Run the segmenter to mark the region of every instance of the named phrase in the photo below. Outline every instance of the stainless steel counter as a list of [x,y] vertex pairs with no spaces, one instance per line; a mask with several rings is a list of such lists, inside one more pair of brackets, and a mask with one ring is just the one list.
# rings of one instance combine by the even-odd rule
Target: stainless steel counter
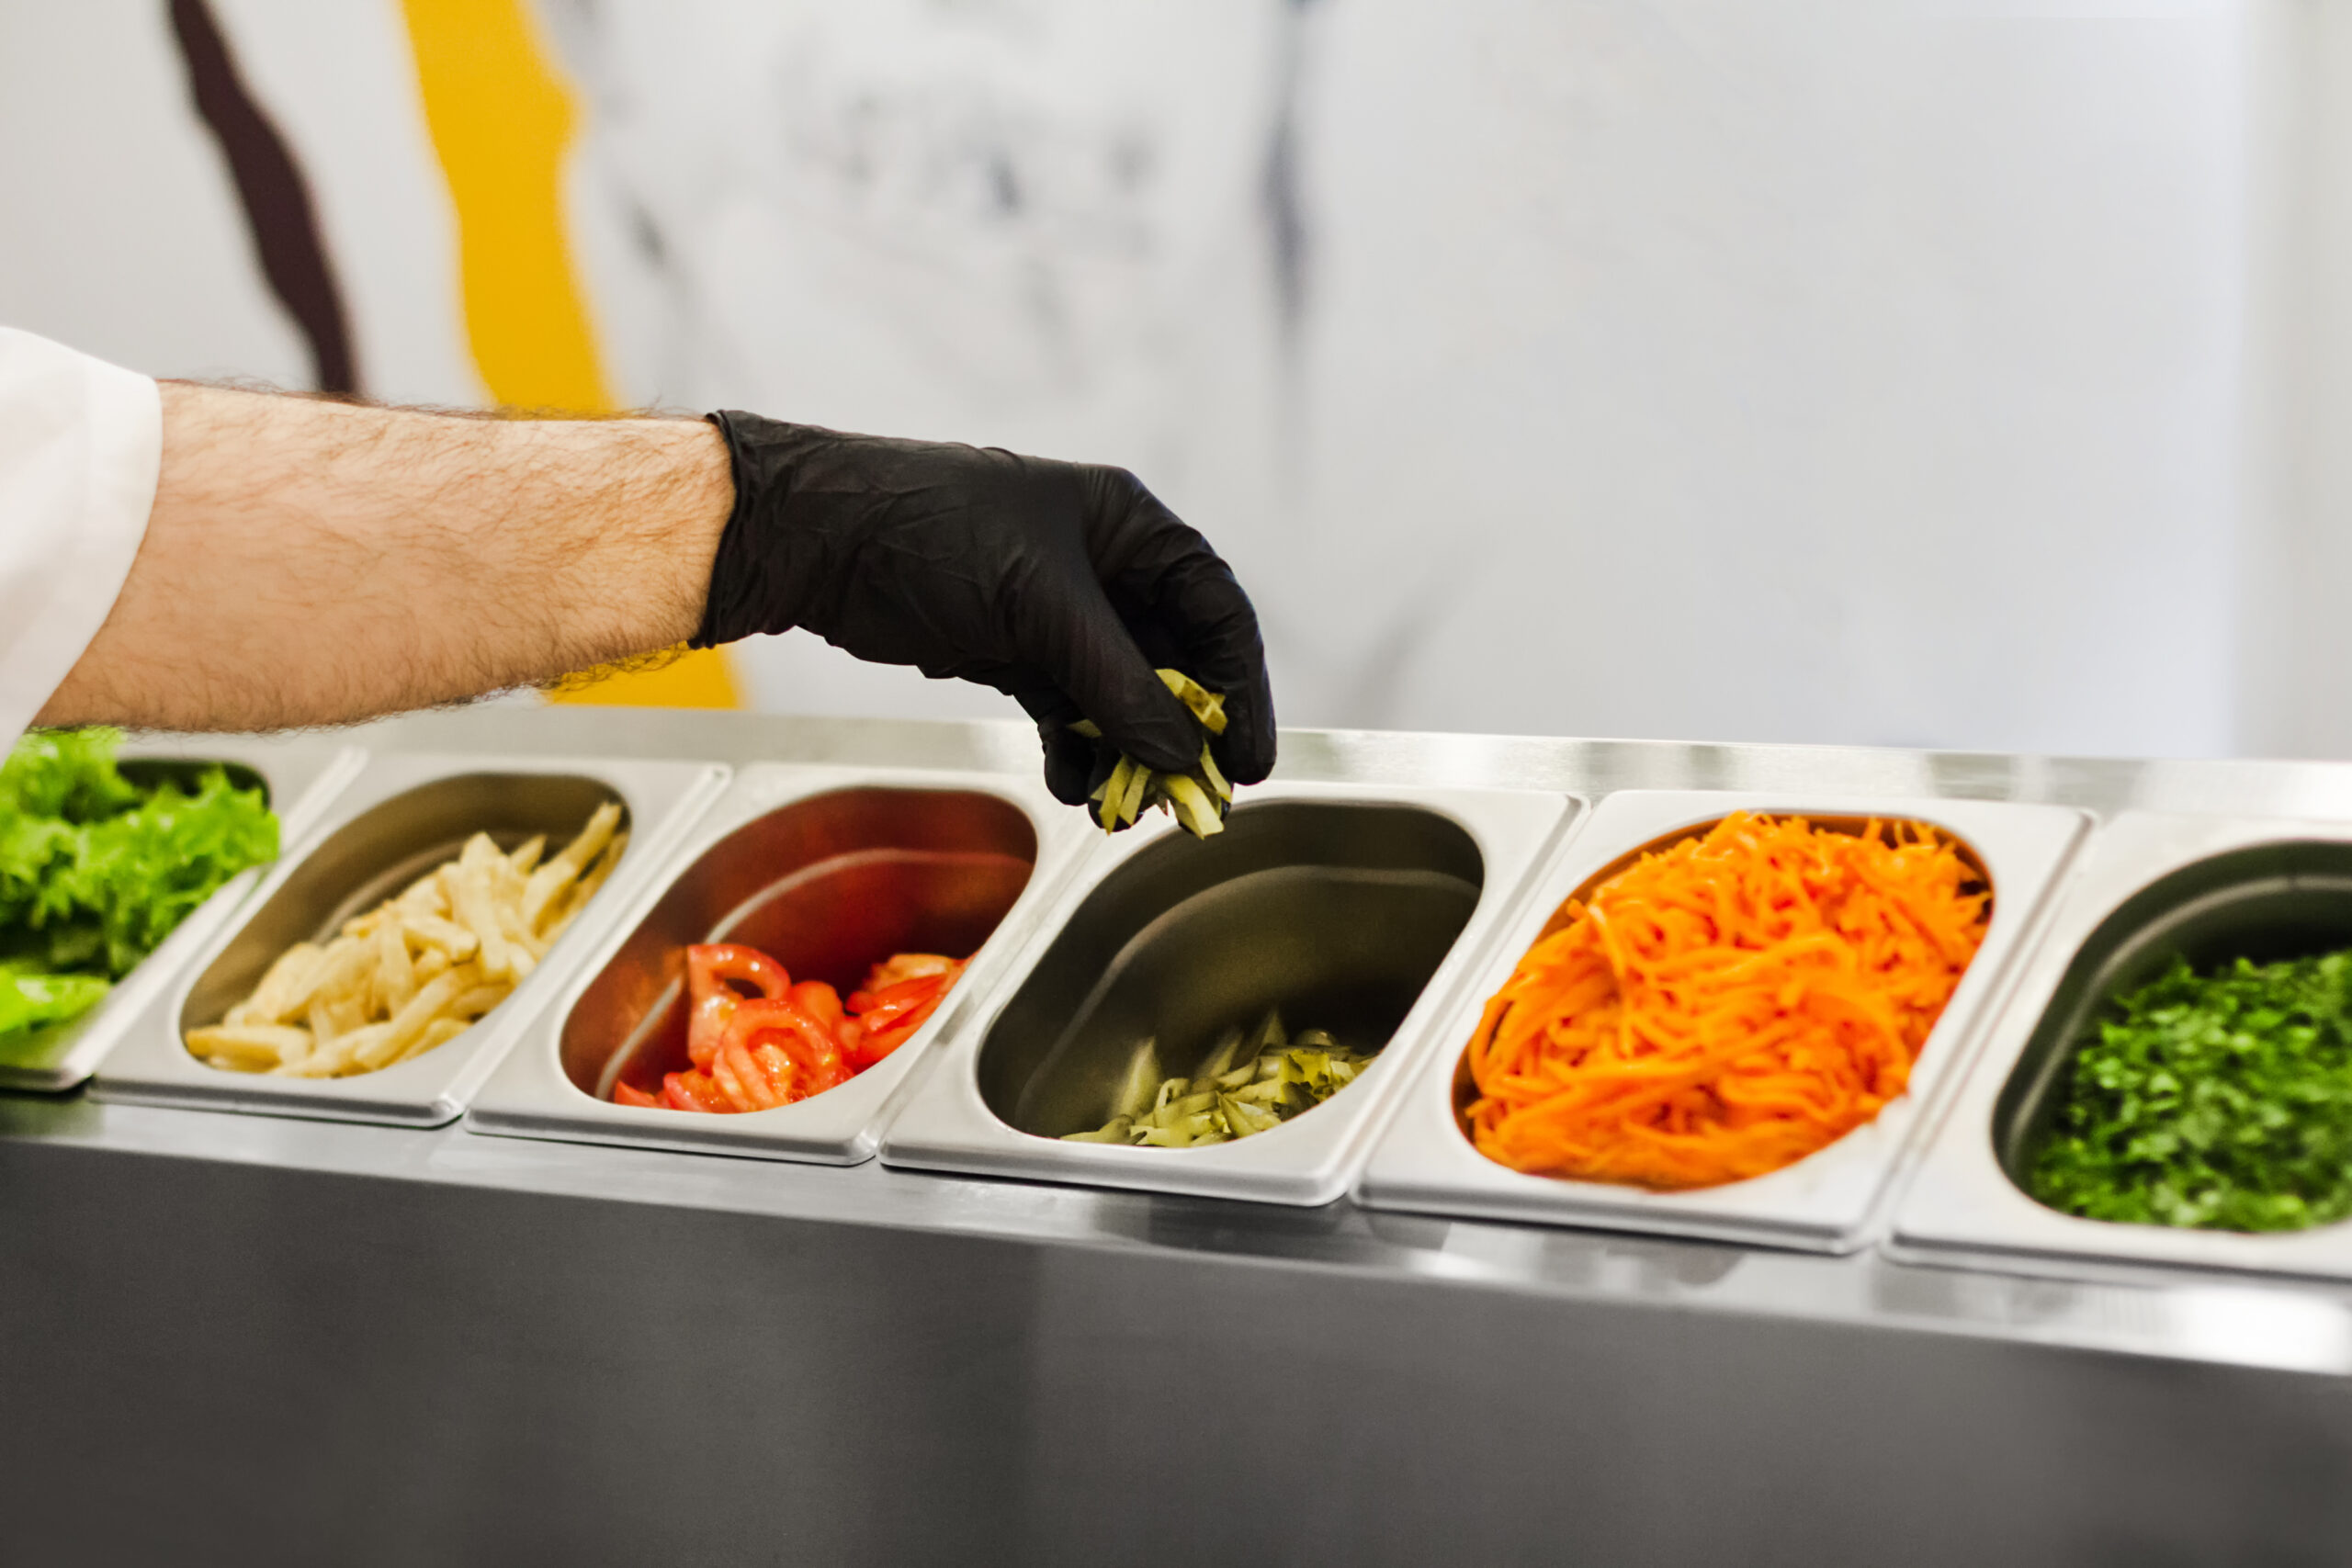
[[[1345,1201],[1305,1209],[859,1167],[825,1167],[31,1096],[0,1099],[0,1320],[18,1350],[0,1400],[0,1485],[20,1561],[464,1562],[1132,1561],[1927,1562],[2340,1561],[2352,1536],[2352,1292],[2183,1271],[2047,1277],[1369,1211]],[[1629,786],[1954,797],[2352,820],[2352,765],[2051,760],[1855,750],[1292,732],[1280,776],[1290,780],[1549,788],[1595,800]],[[788,720],[702,714],[502,708],[413,717],[341,737],[373,749],[1029,769],[1035,743],[1024,727]]]

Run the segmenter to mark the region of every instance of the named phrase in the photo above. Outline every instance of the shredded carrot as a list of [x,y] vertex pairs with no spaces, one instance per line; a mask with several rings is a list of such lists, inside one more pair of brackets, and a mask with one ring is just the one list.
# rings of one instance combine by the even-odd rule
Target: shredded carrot
[[1984,938],[1992,893],[1946,834],[1914,822],[1870,823],[1860,834],[1742,812],[1633,864],[1564,908],[1487,1006],[1465,1058],[1477,1095],[1465,1115],[1477,1148],[1521,1172],[1668,1190],[1711,1186],[1779,1170],[1868,1122],[1905,1089],[1917,1055]]

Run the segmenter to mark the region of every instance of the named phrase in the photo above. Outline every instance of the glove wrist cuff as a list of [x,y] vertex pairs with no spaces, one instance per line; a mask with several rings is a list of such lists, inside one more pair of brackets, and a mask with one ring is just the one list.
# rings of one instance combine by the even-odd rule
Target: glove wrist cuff
[[758,634],[782,633],[801,623],[808,587],[819,576],[814,560],[799,560],[786,514],[793,490],[797,459],[810,437],[831,434],[727,409],[704,415],[726,439],[735,499],[715,555],[703,615],[688,646],[703,649]]

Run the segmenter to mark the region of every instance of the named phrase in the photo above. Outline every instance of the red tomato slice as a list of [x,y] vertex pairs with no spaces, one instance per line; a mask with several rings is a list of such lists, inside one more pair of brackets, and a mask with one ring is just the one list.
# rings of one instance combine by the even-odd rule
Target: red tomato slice
[[729,1025],[722,1058],[738,1044],[769,1043],[779,1047],[796,1066],[796,1089],[804,1099],[844,1081],[853,1075],[837,1038],[788,998],[748,999],[740,1008]]
[[865,1006],[858,1010],[862,1021],[869,1030],[884,1026],[912,1010],[935,1000],[946,988],[944,981],[934,977],[926,977],[900,983],[874,993],[861,993],[865,998]]
[[709,1074],[725,1098],[728,1109],[743,1113],[757,1109],[759,1105],[750,1088],[739,1079],[735,1059],[741,1051],[723,1044],[712,1060]]
[[844,1017],[843,1004],[839,995],[831,986],[822,981],[811,980],[797,983],[789,989],[788,999],[830,1031]]
[[855,1072],[835,1034],[822,1023],[797,1008],[787,1038],[777,1040],[799,1070],[799,1079],[805,1094],[813,1095],[848,1080]]
[[965,961],[953,960],[940,954],[902,953],[894,954],[873,966],[859,989],[873,992],[910,979],[952,974],[960,970]]
[[758,950],[739,944],[712,943],[689,946],[685,951],[690,1002],[687,1054],[695,1066],[707,1070],[725,1036],[727,1025],[742,996],[730,982],[740,983],[762,997],[781,997],[792,988],[791,977],[782,965]]
[[693,1004],[688,1025],[688,1055],[695,1066],[707,1070],[713,1055],[723,1040],[727,1027],[742,998],[723,986]]
[[707,1074],[696,1071],[664,1075],[662,1102],[673,1109],[700,1112],[725,1111],[729,1107]]
[[637,1107],[654,1108],[662,1106],[664,1102],[660,1098],[644,1092],[625,1082],[616,1082],[614,1088],[612,1098],[614,1103]]
[[780,1103],[792,1103],[805,1097],[799,1086],[797,1069],[786,1053],[773,1043],[762,1043],[751,1050],[752,1058],[763,1073]]
[[768,1074],[744,1043],[731,1040],[718,1058],[730,1069],[733,1078],[749,1097],[757,1110],[773,1109],[787,1102],[787,1097],[772,1082]]
[[695,944],[685,949],[690,994],[696,1001],[722,988],[724,981],[737,981],[767,997],[783,996],[792,986],[790,976],[778,962],[755,949],[739,944]]
[[869,1065],[886,1057],[910,1038],[934,1012],[946,993],[943,990],[934,993],[899,1016],[886,1027],[876,1029],[866,1036],[860,1047]]

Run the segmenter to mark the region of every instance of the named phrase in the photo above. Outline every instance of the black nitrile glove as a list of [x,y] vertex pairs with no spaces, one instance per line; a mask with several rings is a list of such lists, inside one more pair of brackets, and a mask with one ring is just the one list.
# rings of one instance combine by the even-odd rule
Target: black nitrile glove
[[1234,784],[1258,784],[1272,771],[1276,744],[1271,693],[1255,612],[1231,570],[1204,541],[1124,469],[1031,458],[998,449],[854,435],[729,411],[710,415],[729,444],[737,500],[718,548],[695,648],[802,626],[860,659],[979,682],[1015,697],[1040,727],[1048,787],[1069,805],[1086,800],[1098,747],[1068,727],[1091,718],[1110,742],[1148,767],[1174,773],[1198,766],[1203,729],[1155,673],[1156,666],[1176,666],[1224,697],[1228,728],[1212,743],[1220,769]]

